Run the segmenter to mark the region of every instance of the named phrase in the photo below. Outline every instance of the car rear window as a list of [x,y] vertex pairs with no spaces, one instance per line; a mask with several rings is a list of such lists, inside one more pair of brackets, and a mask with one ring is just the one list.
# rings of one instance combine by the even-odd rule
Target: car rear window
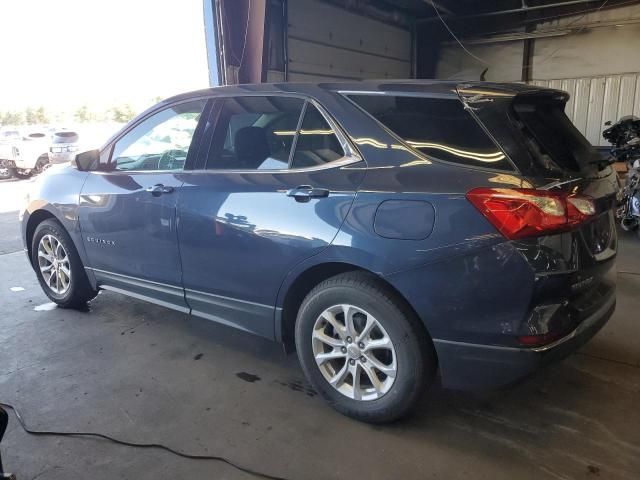
[[444,99],[408,96],[378,95],[366,95],[349,95],[349,98],[413,148],[433,158],[465,165],[504,170],[513,170],[512,166],[504,154],[473,117],[464,108],[463,104],[457,99]]
[[551,97],[533,98],[524,96],[515,100],[513,107],[516,119],[520,122],[519,126],[525,136],[529,149],[542,167],[550,171],[571,171],[578,172],[593,166],[593,162],[598,162],[600,158],[598,153],[573,124],[564,112],[565,102]]

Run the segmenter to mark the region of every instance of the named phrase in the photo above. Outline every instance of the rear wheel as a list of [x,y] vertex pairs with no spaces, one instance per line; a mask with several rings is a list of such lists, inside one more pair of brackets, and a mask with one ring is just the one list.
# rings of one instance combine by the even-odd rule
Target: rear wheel
[[311,291],[302,303],[296,323],[296,344],[299,358],[306,376],[316,389],[336,410],[355,419],[375,423],[389,422],[405,416],[417,403],[424,389],[431,381],[437,367],[433,346],[424,329],[388,288],[372,275],[362,272],[351,272],[333,277],[323,282]]
[[69,235],[59,222],[49,218],[38,225],[34,234],[32,243],[31,258],[38,280],[46,295],[54,302],[64,308],[81,308],[98,294],[92,289],[77,251]]

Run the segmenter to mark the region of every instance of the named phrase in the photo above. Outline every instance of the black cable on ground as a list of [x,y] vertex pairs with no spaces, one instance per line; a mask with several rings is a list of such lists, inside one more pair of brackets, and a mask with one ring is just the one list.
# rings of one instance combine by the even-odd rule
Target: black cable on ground
[[282,477],[276,476],[260,472],[238,464],[224,457],[212,455],[200,455],[185,453],[161,444],[150,444],[131,442],[118,439],[104,434],[91,432],[75,432],[43,431],[33,430],[28,427],[21,414],[15,406],[6,403],[0,402],[0,406],[12,410],[23,430],[28,434],[38,436],[77,437],[88,437],[99,438],[110,442],[128,447],[154,449],[163,450],[179,457],[194,460],[200,460],[217,461],[222,462],[242,472],[253,475],[257,477],[272,480],[289,480]]

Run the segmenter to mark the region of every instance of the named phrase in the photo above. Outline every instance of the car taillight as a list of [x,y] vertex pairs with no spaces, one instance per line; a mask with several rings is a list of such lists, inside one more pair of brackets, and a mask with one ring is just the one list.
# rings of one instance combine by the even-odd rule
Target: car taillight
[[519,336],[518,340],[521,345],[526,346],[533,347],[546,345],[555,341],[563,337],[565,335],[562,333],[546,333],[548,334],[535,335]]
[[528,237],[544,235],[568,230],[586,221],[595,215],[596,211],[595,204],[591,198],[578,195],[569,195],[563,192],[554,192],[532,189],[476,188],[467,193],[466,198],[508,239],[518,239]]

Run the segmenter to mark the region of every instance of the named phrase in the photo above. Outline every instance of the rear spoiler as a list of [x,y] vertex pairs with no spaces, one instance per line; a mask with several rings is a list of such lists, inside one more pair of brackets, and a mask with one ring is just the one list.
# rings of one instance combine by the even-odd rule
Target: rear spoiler
[[516,84],[506,85],[481,82],[475,83],[464,83],[457,85],[456,92],[467,109],[474,110],[481,106],[484,103],[491,103],[496,99],[503,99],[506,97],[514,99],[517,97],[552,97],[555,99],[566,103],[570,97],[568,92],[560,90],[524,84]]

